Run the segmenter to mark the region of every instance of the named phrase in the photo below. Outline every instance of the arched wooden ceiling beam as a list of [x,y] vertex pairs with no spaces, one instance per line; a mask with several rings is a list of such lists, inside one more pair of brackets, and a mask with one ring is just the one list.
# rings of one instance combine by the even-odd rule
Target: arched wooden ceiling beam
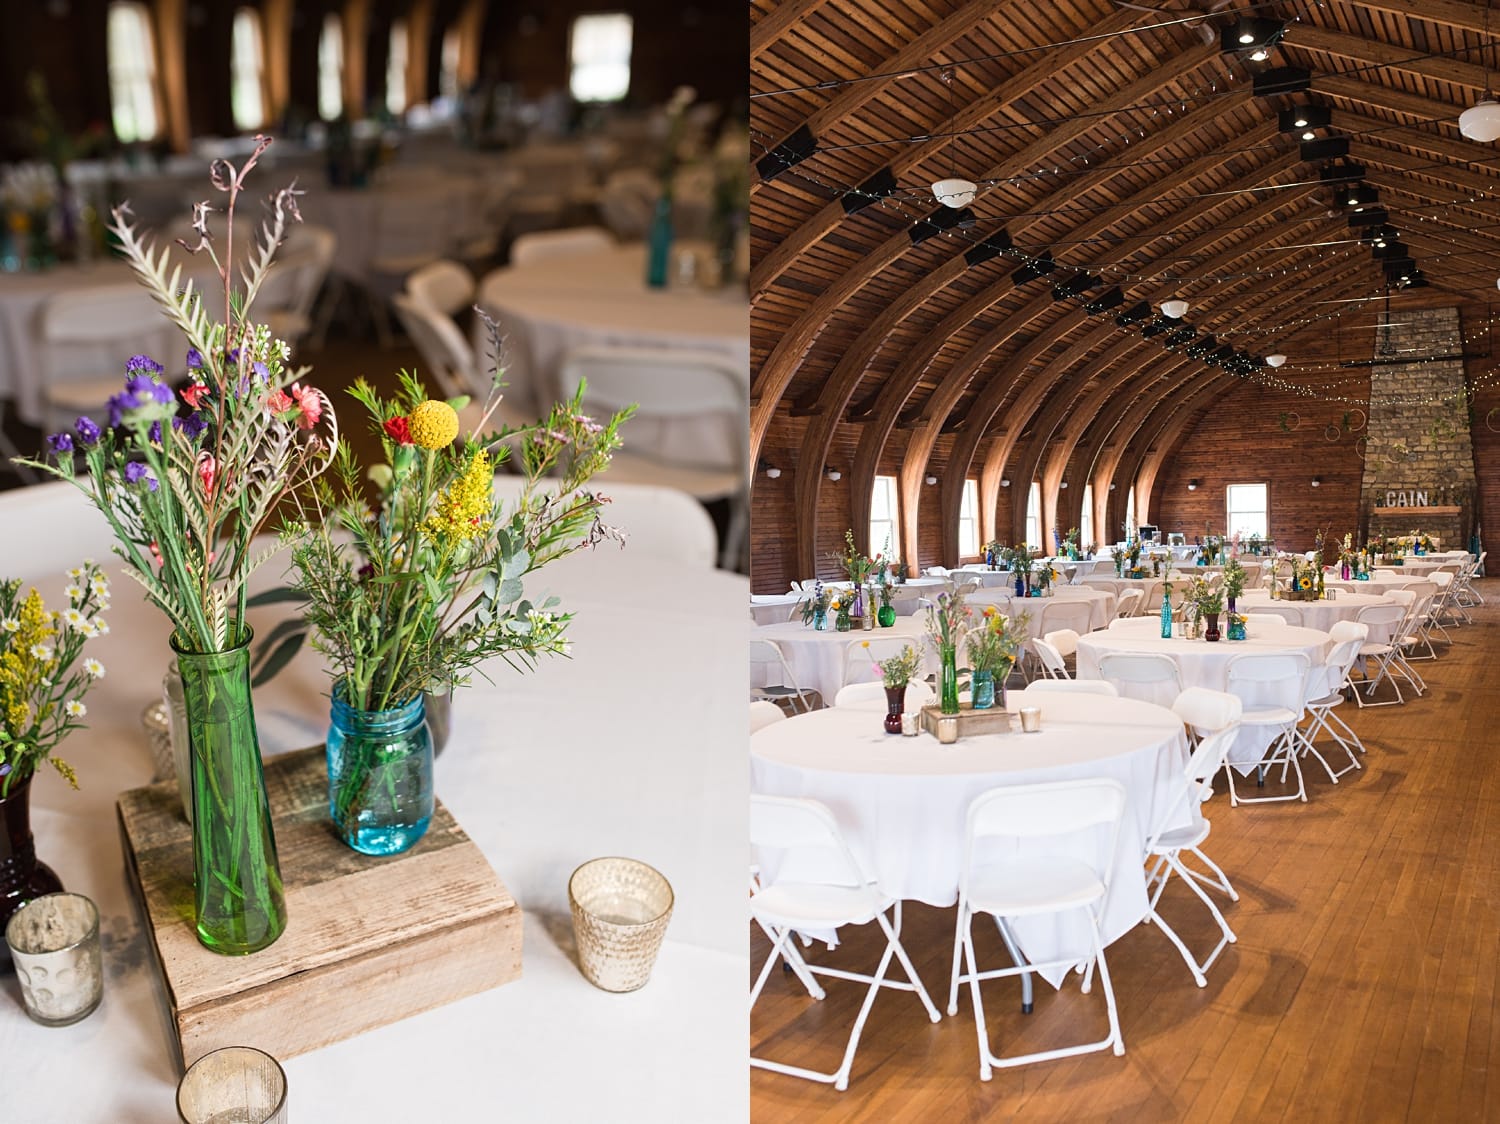
[[1355,36],[1305,23],[1298,23],[1281,44],[1283,50],[1290,48],[1317,52],[1362,63],[1374,64],[1397,71],[1480,90],[1484,89],[1490,77],[1484,67],[1452,58],[1414,56],[1410,48]]
[[[1036,59],[986,96],[959,108],[946,131],[957,133],[970,130],[1048,82],[1055,80],[1060,72],[1107,48],[1108,39],[1087,39],[1067,44]],[[799,256],[842,224],[847,219],[839,200],[835,198],[806,220],[751,270],[749,282],[752,304]],[[951,144],[945,137],[907,147],[888,165],[898,181],[903,174],[945,150]],[[1126,30],[1145,19],[1140,12],[1121,10],[1101,23],[1094,33],[1104,35]],[[1097,122],[1085,121],[1063,127],[1070,135],[1047,147],[1066,142]],[[1006,172],[990,172],[978,178],[998,180],[1022,168]],[[1186,71],[1202,64],[1203,58],[1182,66]],[[985,5],[976,4],[968,6],[984,11]]]
[[[805,352],[822,329],[830,316],[872,277],[911,246],[905,231],[898,232],[870,253],[820,296],[814,299],[800,317],[782,334],[754,379],[751,408],[751,461],[755,459],[766,429]],[[1096,108],[1101,116],[1135,104],[1183,78],[1189,72],[1218,54],[1202,45],[1163,62],[1160,69],[1128,85]],[[982,179],[1003,178],[1019,171],[1099,124],[1099,117],[1065,123],[981,175]]]

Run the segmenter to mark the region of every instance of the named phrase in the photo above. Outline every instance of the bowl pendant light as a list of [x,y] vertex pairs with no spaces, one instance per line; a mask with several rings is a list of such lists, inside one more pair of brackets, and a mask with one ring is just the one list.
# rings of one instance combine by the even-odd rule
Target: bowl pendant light
[[[1476,104],[1462,113],[1458,122],[1460,131],[1466,138],[1483,143],[1493,142],[1500,138],[1500,104],[1496,100],[1494,92],[1487,81],[1485,90]],[[1489,39],[1489,1],[1485,0],[1484,35],[1487,43]]]
[[942,71],[942,79],[948,85],[950,108],[950,176],[935,182],[930,186],[937,202],[952,209],[960,209],[969,205],[976,196],[977,184],[956,174],[956,163],[953,158],[953,127],[956,122],[956,105],[954,100],[952,68]]

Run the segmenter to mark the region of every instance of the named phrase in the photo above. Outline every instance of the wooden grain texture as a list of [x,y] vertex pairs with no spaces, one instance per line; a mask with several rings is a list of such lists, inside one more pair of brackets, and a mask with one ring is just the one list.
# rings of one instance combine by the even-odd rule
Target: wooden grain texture
[[521,910],[476,847],[440,802],[424,839],[403,855],[378,858],[358,854],[340,842],[328,818],[324,752],[317,747],[271,759],[265,766],[287,904],[288,928],[273,946],[247,957],[227,957],[207,951],[196,939],[193,918],[191,830],[181,816],[175,781],[124,792],[117,806],[129,874],[142,904],[182,1057],[188,1062],[223,1044],[253,1044],[279,1057],[292,1056],[509,981],[521,974]]
[[[979,1080],[972,1008],[965,994],[957,1015],[931,1025],[911,995],[882,992],[866,1026],[847,1093],[764,1071],[751,1071],[752,1121],[768,1124],[875,1121],[1176,1121],[1479,1122],[1500,1119],[1500,1023],[1494,1016],[1500,971],[1500,790],[1500,688],[1491,671],[1500,633],[1500,579],[1478,583],[1490,601],[1436,661],[1419,665],[1433,690],[1407,706],[1360,711],[1339,707],[1369,747],[1363,769],[1332,785],[1314,763],[1307,770],[1309,801],[1229,808],[1222,780],[1205,810],[1214,827],[1205,850],[1226,869],[1241,896],[1224,911],[1239,938],[1209,970],[1207,988],[1197,989],[1176,951],[1153,926],[1138,926],[1107,949],[1127,1052],[1121,1059],[1105,1053],[998,1071],[990,1083]],[[835,1068],[864,989],[834,979],[822,1004],[810,1000],[791,975],[775,972],[752,1016],[752,1050],[814,1069]],[[992,1043],[1004,1053],[1103,1036],[1102,997],[1080,995],[1075,977],[1060,993],[1038,984],[1034,1015],[1019,1014],[1019,984],[1001,980],[985,985]],[[907,904],[901,938],[940,1010],[945,1005],[955,910]],[[1199,954],[1213,945],[1214,923],[1182,886],[1171,886],[1161,912]],[[819,963],[870,971],[881,953],[873,926],[843,929],[837,951],[816,945],[804,954]],[[1009,963],[992,926],[974,926],[981,964]],[[758,970],[769,944],[752,925],[752,970]]]

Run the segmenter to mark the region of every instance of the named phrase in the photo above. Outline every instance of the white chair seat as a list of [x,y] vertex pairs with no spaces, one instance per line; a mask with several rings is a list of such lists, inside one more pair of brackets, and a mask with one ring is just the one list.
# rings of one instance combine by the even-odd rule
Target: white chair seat
[[1167,854],[1200,846],[1210,835],[1211,823],[1200,816],[1197,824],[1170,830],[1160,834],[1153,845],[1147,848],[1147,853],[1154,855]]
[[1242,712],[1241,723],[1248,725],[1285,725],[1296,721],[1299,717],[1296,712],[1288,708],[1272,707],[1261,709],[1247,709]]
[[796,929],[826,929],[833,925],[866,923],[891,903],[874,885],[850,887],[795,883],[780,883],[760,891],[755,898],[756,914],[780,927]]
[[1024,863],[986,865],[975,869],[971,876],[969,898],[975,911],[1011,917],[1050,912],[1087,905],[1103,895],[1105,888],[1093,869],[1086,863],[1066,857],[1047,856],[1027,859]]

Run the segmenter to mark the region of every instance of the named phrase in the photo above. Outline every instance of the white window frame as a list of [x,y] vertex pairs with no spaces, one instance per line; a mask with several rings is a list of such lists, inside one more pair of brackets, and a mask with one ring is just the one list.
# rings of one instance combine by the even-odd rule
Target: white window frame
[[324,18],[319,38],[317,59],[318,73],[318,106],[320,119],[331,122],[341,117],[344,111],[343,98],[344,42],[342,22],[338,13],[327,13]]
[[[876,475],[872,488],[869,529],[869,553],[871,557],[878,553],[884,553],[887,564],[901,561],[899,513],[899,490],[897,477]],[[886,550],[887,539],[890,546]]]
[[156,47],[148,6],[135,0],[116,0],[109,5],[107,20],[107,65],[113,129],[119,141],[125,144],[156,139],[161,133],[161,124],[156,94]]
[[[1238,532],[1243,539],[1257,533],[1262,540],[1269,540],[1269,481],[1251,481],[1227,484],[1225,488],[1225,528],[1226,536],[1231,537]],[[1232,506],[1232,498],[1235,489],[1254,489],[1259,488],[1263,502],[1259,511],[1253,506]],[[1243,526],[1236,521],[1247,515],[1260,515],[1260,526]]]
[[1028,490],[1026,518],[1026,546],[1037,551],[1042,551],[1041,484],[1033,480]]
[[570,94],[577,102],[608,103],[621,101],[629,94],[634,30],[632,15],[622,11],[580,13],[570,24],[568,49]]
[[233,17],[231,51],[231,108],[236,127],[244,133],[262,129],[266,122],[266,97],[264,81],[264,43],[259,12],[254,7],[242,6],[236,10]]
[[1082,495],[1082,504],[1079,523],[1079,547],[1080,553],[1088,548],[1088,544],[1095,541],[1094,534],[1092,502],[1093,504],[1092,483],[1085,485]]
[[981,553],[980,534],[978,481],[973,478],[966,478],[963,485],[958,523],[958,548],[960,557],[976,557]]
[[398,18],[392,22],[389,36],[385,82],[385,107],[392,116],[400,117],[407,110],[407,72],[409,60],[409,34],[407,20]]

